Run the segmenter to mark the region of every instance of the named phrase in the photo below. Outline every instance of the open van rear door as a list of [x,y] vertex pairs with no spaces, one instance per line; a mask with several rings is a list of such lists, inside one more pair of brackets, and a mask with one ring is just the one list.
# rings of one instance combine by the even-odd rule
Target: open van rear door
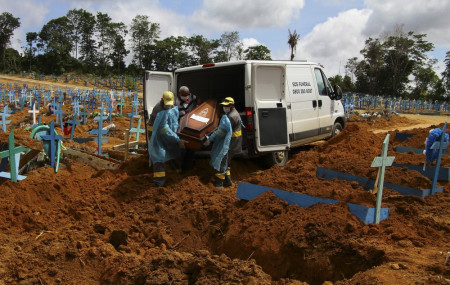
[[173,73],[168,72],[145,71],[143,90],[143,95],[144,111],[149,115],[150,115],[154,106],[159,102],[162,97],[162,93],[165,91],[171,91],[173,92],[172,88],[173,82]]
[[[144,111],[146,115],[144,120],[145,124],[146,135],[147,145],[150,143],[150,139],[147,127],[147,121],[153,109],[153,107],[161,100],[163,91],[172,91],[173,81],[173,74],[168,72],[145,71],[144,77],[143,90],[143,97]],[[151,161],[149,158],[149,166],[151,166]],[[150,150],[149,146],[147,150]]]
[[287,150],[289,146],[286,109],[285,91],[285,67],[267,64],[255,64],[252,68],[252,87],[255,109],[255,127],[256,147],[259,152],[270,152]]

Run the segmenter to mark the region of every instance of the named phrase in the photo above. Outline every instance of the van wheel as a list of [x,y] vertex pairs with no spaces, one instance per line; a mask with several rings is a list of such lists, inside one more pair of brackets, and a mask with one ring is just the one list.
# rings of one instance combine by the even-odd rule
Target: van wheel
[[342,132],[343,128],[341,124],[342,123],[336,122],[335,121],[333,128],[332,137],[336,136],[337,135],[341,132]]
[[282,151],[272,152],[268,154],[264,157],[265,159],[265,166],[270,167],[276,164],[277,165],[281,167],[284,167],[286,164],[288,160],[288,150],[284,150],[286,151]]

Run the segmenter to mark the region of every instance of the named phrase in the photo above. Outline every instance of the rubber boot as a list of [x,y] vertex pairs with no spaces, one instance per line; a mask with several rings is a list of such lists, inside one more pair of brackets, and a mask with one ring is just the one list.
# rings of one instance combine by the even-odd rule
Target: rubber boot
[[217,188],[223,189],[225,179],[222,179],[216,176],[215,179],[214,186]]
[[233,183],[231,179],[231,176],[230,175],[226,175],[223,184],[224,187],[229,187],[233,185]]

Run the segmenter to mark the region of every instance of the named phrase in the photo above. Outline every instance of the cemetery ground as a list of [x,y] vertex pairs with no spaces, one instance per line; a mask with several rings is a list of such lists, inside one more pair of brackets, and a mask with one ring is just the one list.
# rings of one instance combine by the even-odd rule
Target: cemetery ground
[[[234,159],[231,168],[234,185],[221,191],[212,186],[213,171],[205,158],[196,158],[188,172],[180,174],[167,167],[167,187],[154,188],[146,150],[130,148],[133,152],[126,161],[122,150],[112,150],[113,146],[125,143],[125,129],[129,128],[130,118],[114,116],[111,121],[116,125],[108,132],[109,142],[102,144],[102,151],[118,169],[102,169],[75,156],[63,155],[58,173],[45,161],[33,163],[24,174],[26,178],[18,182],[0,178],[0,284],[325,284],[450,284],[450,239],[450,187],[448,181],[437,181],[444,191],[423,197],[403,194],[386,186],[383,190],[382,208],[389,208],[389,216],[378,224],[361,222],[349,209],[348,202],[374,208],[377,197],[355,181],[351,182],[338,179],[327,180],[317,176],[317,166],[375,180],[379,169],[371,166],[373,159],[379,155],[386,135],[390,135],[388,156],[395,156],[394,163],[424,166],[425,155],[412,152],[400,153],[393,149],[398,146],[422,148],[431,128],[443,127],[449,116],[395,115],[391,118],[351,116],[344,131],[337,137],[292,150],[286,167],[263,168],[260,160]],[[249,201],[236,198],[238,181],[335,200],[335,204],[320,203],[307,207],[290,205],[269,191]],[[30,115],[27,110],[11,115],[7,133],[0,133],[0,142],[6,144],[10,130],[14,128],[15,144],[38,150],[42,150],[42,142],[30,138]],[[430,189],[433,180],[405,167],[386,167],[384,182],[388,185],[400,185],[422,190]],[[93,154],[98,150],[96,142],[79,143],[69,140],[57,126],[56,131],[64,136],[63,147]],[[73,138],[86,138],[90,129],[96,128],[96,122],[89,118],[87,124],[77,126]],[[56,118],[41,108],[42,123],[49,123]],[[395,136],[399,131],[414,135],[402,142]],[[450,157],[442,155],[441,167],[450,168]],[[128,103],[125,113],[132,111]]]

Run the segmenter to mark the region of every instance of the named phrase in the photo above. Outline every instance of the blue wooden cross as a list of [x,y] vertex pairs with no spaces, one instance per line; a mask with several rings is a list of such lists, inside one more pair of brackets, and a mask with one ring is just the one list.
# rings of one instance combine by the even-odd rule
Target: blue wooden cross
[[[142,120],[140,117],[136,128],[131,128],[129,132],[132,133],[136,133],[136,140],[138,143],[139,139],[140,133],[145,133],[145,129],[143,128],[141,128],[141,120]],[[136,145],[136,150],[138,147],[138,145]]]
[[69,120],[67,120],[67,124],[68,123],[72,125],[70,136],[70,139],[73,140],[73,137],[75,129],[78,124],[80,124],[81,121],[78,121],[76,116],[74,116],[73,119]]
[[435,150],[438,149],[438,153],[434,177],[432,183],[431,190],[431,194],[432,194],[436,193],[437,187],[437,182],[439,174],[439,170],[442,156],[442,152],[448,147],[449,143],[450,142],[444,142],[444,140],[446,132],[447,123],[446,121],[443,127],[439,142],[435,141],[431,147],[431,149]]
[[13,91],[9,91],[8,94],[8,99],[9,103],[10,103],[14,102],[15,96],[15,92]]
[[123,106],[125,105],[123,102],[123,97],[121,97],[120,100],[120,102],[116,105],[119,106],[120,110],[120,117],[122,117]]
[[81,111],[79,115],[80,115],[81,119],[81,124],[84,125],[86,124],[86,120],[87,118],[90,114],[89,112],[85,111],[87,109],[85,106],[82,111]]
[[93,112],[95,107],[96,107],[96,104],[95,99],[93,96],[90,101],[88,103],[88,110],[92,110],[90,111]]
[[111,123],[112,121],[112,111],[114,110],[113,105],[113,103],[111,99],[109,100],[108,101],[108,105],[107,110],[109,111],[109,115],[108,118]]
[[[59,159],[59,152],[58,154],[56,153],[60,151],[60,143],[63,138],[60,134],[59,136],[55,131],[54,126],[54,121],[52,121],[50,125],[50,129],[49,130],[50,134],[48,135],[41,135],[41,137],[44,142],[48,142],[49,146],[49,153],[48,153],[50,161],[50,165],[54,168],[56,173],[58,171]],[[56,158],[57,159],[58,159],[56,165],[55,162]],[[57,145],[54,145],[56,141]]]
[[376,206],[375,223],[379,224],[380,220],[380,212],[382,199],[385,169],[386,166],[391,166],[393,162],[395,157],[393,156],[388,157],[387,154],[390,134],[387,134],[382,147],[382,152],[380,157],[375,157],[372,163],[371,167],[379,167],[378,178]]
[[103,120],[105,120],[109,117],[105,116],[103,116],[104,109],[102,103],[101,111],[100,115],[93,119],[98,121],[98,129],[95,129],[91,130],[90,134],[97,134],[97,136],[96,140],[98,144],[98,154],[101,155],[102,153],[102,148],[101,150],[102,144],[102,135],[104,135],[108,133],[108,130],[103,130]]
[[80,106],[79,101],[77,97],[75,97],[72,104],[73,104],[73,108],[74,116],[77,116],[79,113],[81,105]]
[[0,113],[0,115],[2,118],[1,122],[2,126],[3,133],[7,131],[6,126],[7,123],[8,125],[11,121],[5,119],[11,116],[9,111],[8,110],[8,106],[7,104],[4,108],[2,113]]
[[59,122],[61,129],[63,129],[63,115],[65,112],[62,108],[62,103],[56,103],[55,108],[54,106],[54,111],[53,111],[56,116],[56,121]]
[[26,95],[21,95],[19,99],[20,111],[23,111],[23,107],[25,104],[25,99]]
[[2,172],[0,173],[0,177],[8,178],[12,180],[14,182],[16,182],[25,178],[27,177],[18,174],[18,170],[20,161],[20,153],[23,152],[30,150],[22,146],[15,147],[14,144],[14,130],[11,130],[10,134],[8,138],[8,150],[7,150],[0,152],[0,159],[7,157],[9,158],[10,168],[10,173]]

